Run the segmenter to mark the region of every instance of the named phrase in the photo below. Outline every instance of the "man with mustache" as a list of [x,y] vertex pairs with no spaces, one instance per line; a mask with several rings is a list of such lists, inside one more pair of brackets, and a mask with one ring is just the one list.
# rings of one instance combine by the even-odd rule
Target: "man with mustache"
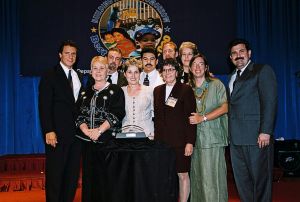
[[230,152],[234,176],[241,201],[246,202],[250,201],[261,202],[272,202],[272,180],[274,137],[273,137],[276,113],[277,109],[277,84],[275,75],[271,67],[267,65],[255,64],[250,60],[251,54],[251,49],[249,43],[243,39],[235,39],[229,45],[229,49],[230,59],[236,68],[231,76],[229,84],[229,122],[230,144]]
[[155,49],[153,48],[148,47],[141,50],[141,57],[143,69],[143,71],[140,76],[140,83],[144,85],[152,87],[153,89],[157,86],[163,84],[164,82],[160,74],[156,68],[157,64],[158,64],[157,53]]
[[128,84],[126,79],[123,73],[119,68],[121,66],[122,62],[122,55],[121,50],[115,47],[108,50],[107,58],[108,62],[108,69],[109,67],[107,81],[113,84],[116,84],[121,87],[124,86],[125,86]]

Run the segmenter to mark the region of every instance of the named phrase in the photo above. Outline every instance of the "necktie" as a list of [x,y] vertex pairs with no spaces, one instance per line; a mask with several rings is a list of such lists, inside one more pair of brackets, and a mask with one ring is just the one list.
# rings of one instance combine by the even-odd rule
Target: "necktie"
[[73,88],[72,75],[71,74],[72,70],[69,70],[68,79],[70,86],[72,90],[73,93]]
[[111,76],[113,75],[108,75],[107,83],[108,82],[112,84]]
[[[238,70],[236,76],[235,81],[233,83],[233,89],[234,89],[236,82],[237,81],[241,78],[240,77],[241,70]],[[233,91],[233,90],[232,89],[232,91]]]
[[148,86],[149,86],[150,82],[149,81],[148,74],[146,74],[146,76],[143,82],[143,85]]

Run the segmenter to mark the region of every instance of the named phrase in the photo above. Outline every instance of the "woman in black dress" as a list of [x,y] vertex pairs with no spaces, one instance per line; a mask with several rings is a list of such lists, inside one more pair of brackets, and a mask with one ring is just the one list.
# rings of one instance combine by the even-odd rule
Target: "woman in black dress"
[[125,100],[123,90],[118,86],[107,82],[108,63],[106,57],[96,56],[91,60],[91,74],[94,81],[94,84],[87,89],[86,92],[81,95],[81,100],[80,113],[77,119],[76,124],[80,130],[78,137],[84,140],[83,153],[83,163],[82,182],[83,186],[82,191],[82,201],[99,201],[99,195],[97,190],[97,186],[101,180],[101,170],[102,170],[99,159],[99,152],[103,146],[107,145],[111,139],[113,139],[114,134],[121,125],[123,117],[125,116]]

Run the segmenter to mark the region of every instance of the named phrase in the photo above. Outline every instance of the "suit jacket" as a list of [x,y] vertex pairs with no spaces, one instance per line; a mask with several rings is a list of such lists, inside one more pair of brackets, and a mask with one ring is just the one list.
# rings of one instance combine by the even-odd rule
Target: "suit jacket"
[[[70,143],[74,140],[76,132],[75,120],[78,114],[78,107],[75,101],[72,91],[71,87],[61,65],[57,65],[54,69],[52,69],[42,76],[39,86],[39,112],[42,131],[44,135],[47,133],[52,131],[56,133],[57,137],[58,143]],[[81,74],[77,73],[81,80]]]
[[229,130],[232,143],[236,145],[257,145],[257,139],[259,134],[262,133],[273,135],[273,133],[277,108],[277,84],[275,74],[269,65],[259,65],[251,63],[246,68],[239,79],[237,80],[231,95],[229,97]]
[[192,112],[196,112],[196,103],[193,91],[191,87],[185,84],[179,83],[181,82],[176,82],[171,92],[169,97],[173,97],[177,99],[175,107],[171,107],[165,104],[166,84],[162,84],[154,89],[154,114],[155,118],[154,123],[154,139],[168,144],[172,147],[184,147],[188,142],[194,145],[196,134],[196,125],[191,125],[188,118]]
[[118,71],[118,76],[117,85],[120,87],[127,86],[128,84],[126,77],[124,76],[124,72],[120,71]]

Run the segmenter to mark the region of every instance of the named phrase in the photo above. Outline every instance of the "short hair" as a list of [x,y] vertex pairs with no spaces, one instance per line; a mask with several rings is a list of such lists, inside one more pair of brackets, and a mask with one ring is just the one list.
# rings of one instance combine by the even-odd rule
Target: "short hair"
[[116,47],[113,47],[109,49],[107,54],[108,56],[108,53],[114,51],[119,53],[119,55],[120,53],[122,57],[122,53],[120,49]]
[[92,69],[92,65],[96,62],[98,62],[105,65],[106,66],[108,66],[108,61],[106,57],[100,56],[94,56],[91,61],[91,67]]
[[180,70],[180,66],[176,59],[172,58],[168,58],[164,60],[163,63],[161,70],[162,71],[163,71],[163,67],[165,66],[169,66],[169,65],[174,67],[177,72],[181,71]]
[[78,51],[78,47],[76,43],[71,40],[64,40],[66,41],[62,41],[59,47],[59,53],[62,53],[65,46],[70,46],[75,48],[76,50],[77,51]]
[[157,57],[157,53],[156,49],[155,49],[151,47],[147,47],[143,48],[140,55],[141,55],[141,59],[145,53],[150,53],[154,54],[154,55],[157,60],[158,55]]
[[131,58],[129,59],[124,63],[123,68],[124,72],[125,72],[127,71],[129,66],[136,66],[138,68],[139,72],[142,72],[142,64],[141,60],[139,60],[135,58]]
[[229,55],[231,54],[231,50],[233,46],[235,46],[239,44],[244,44],[247,51],[251,50],[251,48],[249,42],[246,40],[241,38],[237,38],[233,40],[229,43],[228,48]]
[[198,51],[197,45],[191,42],[182,42],[179,48],[179,53],[180,57],[182,56],[182,52],[184,48],[188,48],[192,50],[193,51],[193,55],[195,55],[199,52]]
[[176,53],[177,49],[177,45],[172,41],[170,41],[165,43],[164,43],[162,48],[163,50],[164,46],[169,45],[173,46]]

